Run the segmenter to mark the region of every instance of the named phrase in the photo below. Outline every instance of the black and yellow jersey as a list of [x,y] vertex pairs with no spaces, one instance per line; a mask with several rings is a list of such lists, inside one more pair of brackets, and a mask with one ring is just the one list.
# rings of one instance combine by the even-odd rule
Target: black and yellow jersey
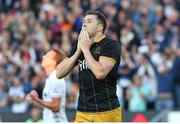
[[108,59],[115,63],[114,67],[112,69],[105,79],[100,80],[96,78],[92,71],[89,69],[88,64],[83,55],[80,56],[78,60],[79,68],[80,74],[79,72],[80,86],[80,91],[78,103],[78,111],[85,112],[99,112],[108,111],[119,107],[120,106],[116,94],[117,74],[118,64],[119,66],[120,60],[120,54],[121,54],[120,50],[120,46],[119,42],[109,39],[104,35],[102,35],[91,47],[90,51],[94,58],[94,59],[98,61],[101,57],[105,59]]

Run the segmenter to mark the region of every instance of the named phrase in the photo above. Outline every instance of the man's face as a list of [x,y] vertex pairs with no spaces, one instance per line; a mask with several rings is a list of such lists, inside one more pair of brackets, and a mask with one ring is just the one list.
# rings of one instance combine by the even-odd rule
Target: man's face
[[89,37],[91,37],[96,36],[94,35],[98,32],[97,31],[98,24],[96,15],[86,15],[84,19],[83,18],[83,22],[82,29],[88,30],[87,31],[89,35]]
[[53,51],[50,51],[46,53],[43,57],[42,63],[41,64],[44,69],[46,66],[47,66],[56,64],[55,55],[57,54]]

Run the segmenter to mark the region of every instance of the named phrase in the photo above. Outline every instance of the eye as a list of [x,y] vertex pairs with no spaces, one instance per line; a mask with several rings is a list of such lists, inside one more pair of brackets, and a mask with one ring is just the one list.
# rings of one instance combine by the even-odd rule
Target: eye
[[90,23],[93,21],[89,20],[86,22]]

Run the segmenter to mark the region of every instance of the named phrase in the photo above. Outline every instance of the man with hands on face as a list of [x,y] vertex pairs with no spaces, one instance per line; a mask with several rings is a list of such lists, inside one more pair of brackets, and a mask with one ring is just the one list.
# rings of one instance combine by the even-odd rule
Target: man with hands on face
[[64,59],[57,67],[57,71],[56,74],[57,78],[61,78],[65,76],[78,64],[79,66],[80,91],[78,102],[78,105],[75,122],[118,122],[122,121],[121,109],[116,95],[117,73],[117,69],[120,62],[120,46],[119,42],[113,40],[108,38],[104,34],[106,27],[106,21],[105,17],[101,12],[97,11],[88,11],[83,21],[82,29],[79,35],[78,40],[77,48],[73,55]]
[[34,90],[29,93],[26,98],[29,102],[44,108],[43,111],[43,121],[46,122],[67,122],[67,118],[65,112],[66,91],[65,79],[57,79],[56,76],[56,68],[57,64],[61,62],[65,57],[65,55],[62,51],[58,51],[58,50],[53,49],[49,51],[43,56],[42,64],[41,62],[41,64],[45,71],[48,77],[46,80],[44,89],[43,90],[43,100],[39,98],[39,97],[36,91]]

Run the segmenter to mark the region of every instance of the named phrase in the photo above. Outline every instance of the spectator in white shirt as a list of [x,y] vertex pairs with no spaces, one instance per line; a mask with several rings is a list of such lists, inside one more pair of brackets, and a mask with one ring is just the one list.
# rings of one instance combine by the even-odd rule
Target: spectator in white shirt
[[25,100],[25,94],[23,90],[23,85],[22,87],[21,81],[18,77],[14,77],[13,80],[13,86],[10,88],[9,93],[9,99],[12,103],[12,112],[15,113],[22,113],[26,112],[28,105],[26,101]]

